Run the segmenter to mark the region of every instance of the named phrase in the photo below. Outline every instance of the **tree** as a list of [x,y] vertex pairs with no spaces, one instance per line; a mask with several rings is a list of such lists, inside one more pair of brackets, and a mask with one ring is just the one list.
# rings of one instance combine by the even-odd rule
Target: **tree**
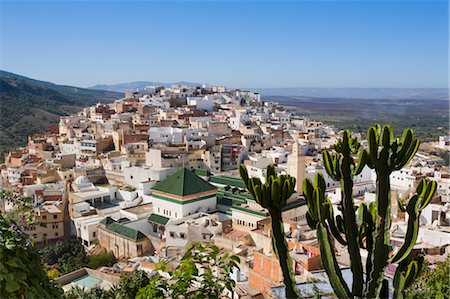
[[130,275],[122,275],[119,283],[116,290],[115,295],[115,299],[134,299],[136,296],[139,290],[147,285],[149,281],[149,278],[145,271],[140,270],[136,270]]
[[15,214],[18,218],[14,220],[4,214],[0,213],[0,293],[2,297],[11,298],[59,298],[62,294],[62,290],[48,278],[46,272],[44,271],[40,256],[32,241],[28,241],[28,236],[22,231],[21,226],[29,225],[33,223],[33,219],[30,213],[29,199],[14,195],[10,192],[4,190],[0,190],[0,200],[5,201],[7,200],[16,202],[19,212]]
[[88,264],[89,268],[94,269],[104,266],[110,267],[117,263],[117,259],[112,252],[103,252],[96,255],[90,255],[89,258],[89,262]]
[[66,274],[81,268],[88,266],[89,258],[86,254],[84,248],[82,244],[76,241],[58,241],[57,243],[51,246],[48,246],[41,250],[42,260],[48,265],[53,266],[59,270],[62,275]]
[[231,292],[235,286],[235,282],[231,277],[232,270],[239,268],[239,258],[228,252],[221,253],[217,246],[210,244],[194,243],[187,248],[182,257],[179,266],[168,276],[162,273],[167,273],[167,265],[160,263],[156,269],[157,274],[152,276],[148,285],[138,291],[137,298],[166,298],[164,297],[189,299],[200,298],[218,298],[224,295],[227,290]]
[[77,286],[73,287],[69,290],[70,291],[65,292],[64,297],[66,299],[115,299],[114,294],[115,290],[113,289],[106,291],[100,288],[96,287],[87,290],[81,287]]

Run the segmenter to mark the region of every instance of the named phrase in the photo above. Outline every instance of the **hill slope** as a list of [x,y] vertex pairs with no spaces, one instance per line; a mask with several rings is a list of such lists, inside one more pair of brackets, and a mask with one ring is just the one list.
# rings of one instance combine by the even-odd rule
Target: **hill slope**
[[27,140],[27,136],[36,133],[46,131],[49,124],[58,122],[60,116],[74,113],[78,111],[83,107],[93,104],[100,101],[112,101],[121,97],[123,94],[108,91],[92,90],[69,86],[58,85],[47,82],[36,80],[3,71],[0,71],[0,161],[3,157],[2,152],[9,148],[26,144]]

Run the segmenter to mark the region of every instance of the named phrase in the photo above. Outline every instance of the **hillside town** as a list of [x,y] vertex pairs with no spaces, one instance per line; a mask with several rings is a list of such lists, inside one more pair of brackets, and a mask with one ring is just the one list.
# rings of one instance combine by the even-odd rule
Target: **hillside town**
[[[277,173],[290,175],[296,178],[295,192],[289,199],[281,214],[289,247],[296,281],[303,294],[313,294],[313,286],[318,286],[323,292],[332,291],[325,275],[315,230],[310,229],[306,220],[307,205],[303,195],[302,182],[320,172],[325,176],[326,195],[333,204],[335,213],[339,213],[337,206],[341,199],[341,185],[329,177],[323,166],[322,151],[331,149],[341,135],[333,126],[301,116],[300,112],[263,99],[259,93],[245,90],[229,90],[223,86],[174,86],[170,87],[148,86],[143,90],[125,93],[124,97],[111,103],[100,102],[73,115],[61,117],[58,124],[52,125],[47,132],[29,136],[27,146],[8,152],[1,167],[0,186],[32,199],[34,216],[46,226],[25,227],[25,231],[37,246],[44,247],[62,240],[76,239],[84,246],[87,253],[112,252],[119,261],[114,266],[95,269],[84,268],[56,279],[65,291],[76,285],[75,281],[87,273],[99,281],[97,285],[108,289],[116,283],[121,274],[141,270],[151,273],[158,262],[163,261],[169,265],[176,265],[184,249],[193,242],[211,243],[238,256],[240,260],[240,268],[231,274],[237,285],[231,298],[276,298],[283,289],[283,276],[272,248],[272,226],[268,211],[259,205],[247,190],[239,174],[239,164],[246,164],[250,176],[265,180],[267,165],[274,164]],[[450,171],[443,158],[419,151],[405,168],[393,172],[390,178],[392,202],[407,200],[414,191],[420,179],[425,178],[439,183],[436,195],[421,214],[419,235],[413,250],[422,253],[431,265],[445,260],[450,251]],[[374,171],[366,166],[354,180],[353,192],[356,203],[375,201],[376,179]],[[402,247],[407,229],[407,216],[392,203],[392,247]],[[346,250],[336,252],[342,273],[349,273],[350,260]],[[443,136],[432,145],[442,150],[450,151],[450,136]],[[3,201],[0,205],[2,213],[14,209],[13,202]],[[395,269],[387,268],[387,277],[392,278]]]

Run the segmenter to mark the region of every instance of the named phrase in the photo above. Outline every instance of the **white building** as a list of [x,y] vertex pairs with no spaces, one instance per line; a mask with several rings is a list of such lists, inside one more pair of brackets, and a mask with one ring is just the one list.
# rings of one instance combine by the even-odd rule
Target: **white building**
[[180,219],[189,215],[201,212],[209,212],[217,209],[216,187],[203,180],[191,171],[185,168],[181,168],[163,181],[155,185],[152,189],[152,198],[154,213],[173,219]]

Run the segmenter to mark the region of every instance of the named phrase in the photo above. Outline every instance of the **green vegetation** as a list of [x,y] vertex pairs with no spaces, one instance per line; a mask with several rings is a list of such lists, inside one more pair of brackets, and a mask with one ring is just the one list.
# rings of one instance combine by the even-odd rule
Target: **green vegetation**
[[0,112],[0,162],[3,161],[4,153],[14,147],[26,145],[28,136],[37,133],[47,131],[49,124],[58,123],[60,115],[67,115],[75,113],[86,106],[94,104],[99,101],[111,101],[120,97],[122,95],[117,93],[85,89],[67,86],[56,85],[47,82],[39,81],[2,71],[0,71],[0,101],[2,105]]
[[96,269],[103,266],[110,267],[117,263],[117,259],[112,252],[103,252],[96,255],[93,255],[89,256],[89,260],[88,267],[92,269]]
[[294,192],[296,179],[288,175],[277,175],[273,165],[268,165],[265,183],[263,185],[259,178],[249,178],[246,166],[243,164],[240,165],[240,175],[246,187],[260,205],[268,210],[272,220],[272,224],[273,238],[272,242],[274,251],[279,261],[283,273],[286,295],[287,298],[298,298],[300,295],[298,288],[297,290],[294,274],[292,268],[292,263],[287,242],[284,232],[282,217],[282,210],[286,205],[287,201]]
[[406,128],[412,128],[418,138],[424,142],[437,140],[439,136],[447,135],[449,128],[449,103],[448,99],[442,99],[432,98],[424,100],[412,99],[378,99],[338,98],[282,97],[278,97],[270,96],[269,99],[277,102],[287,107],[295,107],[298,115],[321,121],[325,124],[334,125],[338,130],[343,130],[347,129],[355,133],[361,133],[364,138],[368,125],[375,123],[390,123],[394,128],[394,134],[401,134]]
[[121,279],[116,289],[115,295],[115,299],[134,299],[140,289],[144,287],[149,283],[149,279],[145,271],[137,270],[132,273],[132,275],[122,275]]
[[0,291],[1,297],[12,298],[59,298],[62,294],[62,290],[50,280],[44,270],[38,250],[35,247],[33,242],[28,240],[26,235],[19,227],[34,224],[33,219],[30,213],[30,199],[14,196],[9,192],[0,189],[0,200],[12,200],[17,203],[19,212],[15,214],[19,217],[16,219],[11,218],[4,214],[0,213]]
[[167,265],[160,263],[157,268],[158,273],[151,278],[149,284],[138,291],[137,298],[141,299],[152,298],[162,299],[167,297],[172,298],[198,299],[205,298],[221,298],[227,290],[232,291],[235,286],[235,282],[230,275],[235,268],[238,268],[239,258],[233,255],[229,252],[220,253],[219,248],[212,244],[205,245],[201,243],[194,243],[187,248],[180,261],[180,264],[174,271],[170,273],[170,277],[160,274],[160,271],[167,272]]
[[[398,264],[394,279],[394,298],[404,298],[404,289],[408,288],[417,277],[423,260],[422,256],[412,256],[412,250],[418,235],[420,214],[433,197],[437,187],[435,182],[428,182],[423,178],[416,188],[416,192],[405,207],[404,202],[398,201],[399,210],[408,213],[408,226],[404,244],[391,258],[390,223],[391,200],[390,195],[390,175],[393,171],[402,169],[414,156],[419,146],[419,141],[410,129],[405,130],[401,138],[395,138],[391,126],[382,127],[378,125],[368,129],[368,149],[361,149],[357,138],[351,137],[350,131],[345,131],[342,138],[334,146],[335,152],[331,153],[324,151],[323,156],[324,166],[328,174],[333,180],[341,182],[342,198],[339,208],[343,215],[334,217],[332,205],[329,199],[325,197],[325,182],[322,174],[316,174],[314,185],[310,179],[305,179],[303,183],[303,191],[308,204],[307,220],[310,227],[316,229],[320,247],[322,261],[336,295],[340,298],[387,298],[388,294],[387,282],[384,278],[384,272],[387,265],[393,263]],[[376,201],[369,204],[362,203],[358,209],[353,202],[353,177],[359,174],[366,165],[375,170],[377,177],[376,182],[377,188]],[[335,255],[334,239],[346,247],[350,257],[353,283],[351,290],[344,280]],[[367,250],[366,269],[367,278],[364,282],[360,249]],[[358,161],[353,160],[355,156],[359,156]],[[358,210],[358,218],[354,213]]]
[[88,256],[85,252],[84,247],[79,241],[58,241],[56,244],[46,247],[40,251],[43,260],[50,272],[52,270],[57,270],[60,276],[87,266],[92,269],[96,269],[103,266],[109,267],[115,264],[117,260],[113,254],[109,252],[103,252],[96,255],[92,255]]
[[113,288],[109,290],[103,290],[96,287],[89,290],[85,290],[81,288],[77,287],[73,288],[64,294],[64,299],[134,299],[136,296],[139,289],[144,287],[149,283],[149,279],[145,271],[138,270],[129,275],[125,274],[121,276],[120,283]]
[[446,299],[450,298],[450,257],[447,257],[446,262],[438,262],[435,269],[431,269],[424,264],[420,272],[420,275],[417,279],[409,288],[405,290],[405,298],[410,299],[434,298],[437,299]]
[[46,247],[40,251],[42,258],[43,262],[49,267],[56,269],[63,275],[87,266],[89,263],[89,259],[85,252],[82,244],[77,241],[58,241],[57,243],[51,246]]

